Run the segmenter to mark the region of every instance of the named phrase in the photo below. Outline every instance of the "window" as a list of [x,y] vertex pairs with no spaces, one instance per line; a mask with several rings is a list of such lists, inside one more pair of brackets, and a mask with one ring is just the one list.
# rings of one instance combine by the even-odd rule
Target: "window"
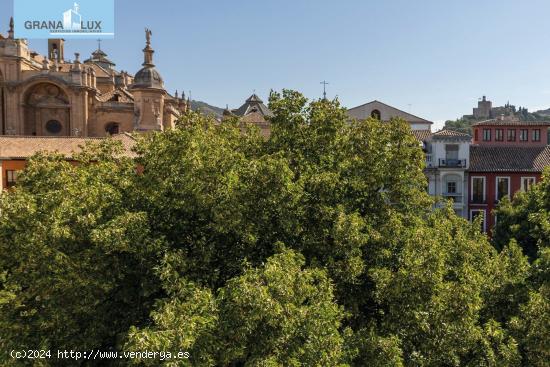
[[520,132],[520,141],[528,141],[528,129],[521,129]]
[[538,142],[539,140],[540,142],[540,129],[535,129],[533,130],[532,131],[532,141]]
[[480,229],[482,233],[486,231],[485,224],[485,210],[481,209],[473,209],[475,210],[470,210],[470,221],[473,222],[479,217],[481,217]]
[[501,200],[503,197],[508,196],[509,198],[510,190],[510,178],[508,177],[497,177],[496,184],[496,200]]
[[474,140],[477,141],[478,141],[479,137],[478,136],[478,129],[475,129],[474,132]]
[[379,110],[376,109],[371,112],[371,117],[377,120],[381,120],[381,114]]
[[504,140],[504,136],[503,129],[496,129],[495,132],[495,141],[502,141]]
[[485,177],[472,177],[472,190],[471,199],[473,203],[484,203],[485,201]]
[[483,129],[483,141],[491,141],[491,130],[489,129]]
[[105,131],[110,135],[120,134],[119,133],[119,124],[114,122],[111,122],[105,125]]
[[47,131],[52,134],[58,134],[62,129],[62,125],[59,121],[55,120],[51,120],[47,122],[45,126]]
[[6,170],[6,187],[9,188],[13,187],[16,183],[18,174],[17,175],[17,171],[13,170]]
[[455,144],[446,144],[445,147],[446,159],[449,160],[454,161],[458,160],[459,146]]
[[457,191],[457,183],[454,181],[448,181],[447,184],[447,193],[451,194],[455,194]]
[[516,140],[516,130],[514,129],[508,129],[507,133],[508,135],[508,139],[506,139],[510,142],[515,142]]
[[529,190],[535,183],[536,182],[535,177],[521,177],[521,191],[523,191],[524,192]]

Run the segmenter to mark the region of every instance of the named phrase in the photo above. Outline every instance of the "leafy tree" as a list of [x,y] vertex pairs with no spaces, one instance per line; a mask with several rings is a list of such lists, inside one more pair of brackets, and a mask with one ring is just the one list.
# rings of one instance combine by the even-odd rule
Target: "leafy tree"
[[472,135],[472,124],[476,122],[478,120],[473,119],[469,119],[465,117],[464,117],[454,120],[447,120],[444,125],[446,129],[454,130],[468,134]]
[[509,243],[510,240],[515,239],[522,248],[525,254],[529,256],[531,260],[535,259],[539,250],[543,247],[548,247],[550,243],[550,181],[549,172],[547,169],[543,175],[542,181],[527,192],[515,194],[513,201],[504,200],[499,206],[496,212],[499,219],[494,231],[494,243],[497,248],[502,248]]
[[258,269],[248,269],[240,276],[229,280],[214,299],[211,291],[199,289],[181,278],[175,279],[174,288],[168,293],[173,297],[163,303],[158,312],[152,313],[156,326],[140,330],[132,328],[127,349],[148,350],[191,350],[189,361],[181,360],[181,365],[264,366],[338,366],[343,358],[343,339],[339,331],[343,314],[339,306],[334,302],[331,283],[324,270],[316,269],[304,269],[304,258],[291,250],[268,258],[266,265]]
[[[31,162],[19,187],[0,198],[0,318],[2,347],[41,344],[61,348],[104,348],[124,346],[125,350],[189,351],[191,359],[165,361],[141,359],[121,362],[140,365],[255,366],[367,365],[378,366],[506,366],[542,362],[546,356],[544,319],[546,266],[542,256],[531,266],[521,252],[522,241],[504,243],[499,254],[478,228],[457,217],[450,208],[434,210],[434,203],[427,194],[423,153],[405,121],[350,120],[338,101],[309,101],[299,93],[287,90],[270,95],[272,133],[269,139],[262,138],[258,130],[234,120],[219,123],[195,113],[186,113],[176,129],[143,135],[138,142],[136,163],[119,157],[109,146],[83,154],[78,165],[71,165],[57,157],[39,156]],[[544,210],[538,210],[538,225],[543,224]]]
[[[181,307],[186,319],[195,304],[203,304],[197,316],[206,324],[188,336],[190,348],[216,349],[212,333],[227,334],[214,326],[222,324],[229,331],[241,330],[244,320],[236,317],[260,308],[268,318],[271,308],[253,304],[248,295],[259,302],[264,298],[249,290],[246,298],[231,302],[233,313],[222,312],[224,295],[241,294],[247,287],[241,286],[235,294],[226,290],[249,276],[249,267],[260,269],[266,259],[274,255],[280,244],[303,255],[307,267],[325,269],[334,283],[334,295],[347,314],[339,331],[345,341],[346,360],[353,365],[371,364],[416,366],[465,365],[516,365],[520,358],[515,340],[503,327],[501,316],[485,300],[505,282],[513,283],[521,279],[480,233],[450,211],[432,211],[432,202],[426,192],[422,153],[406,122],[395,120],[382,124],[376,120],[350,121],[337,101],[308,101],[299,93],[286,90],[270,96],[273,132],[269,140],[264,141],[252,130],[239,128],[235,122],[217,126],[196,115],[189,115],[178,130],[150,136],[142,145],[140,161],[144,168],[141,180],[144,209],[149,213],[154,231],[169,240],[168,260],[164,266],[177,276],[167,284],[192,284],[200,290],[187,293],[170,293],[153,315],[153,320],[165,320],[143,331],[152,345],[171,345],[179,340],[173,336],[164,341],[160,335],[176,335],[185,325],[178,325],[173,307]],[[226,336],[225,353],[208,359],[224,365],[267,362],[267,352],[279,344],[273,338],[258,346],[252,341],[272,334],[261,331],[254,323],[238,335]],[[132,340],[140,340],[141,329],[133,329]],[[293,324],[300,324],[299,318],[289,316]],[[209,307],[219,311],[203,313]],[[300,356],[295,363],[308,361]],[[273,363],[283,363],[277,356]],[[202,295],[196,303],[196,294]]]
[[[153,267],[155,262],[151,254],[156,245],[149,235],[146,213],[130,210],[126,197],[131,196],[134,166],[131,160],[120,157],[120,147],[109,143],[90,147],[76,157],[80,163],[75,166],[58,155],[39,155],[31,159],[16,188],[0,195],[0,334],[1,364],[14,363],[5,351],[28,349],[77,350],[104,349],[113,348],[132,324],[139,323],[148,315],[154,289]],[[56,361],[57,365],[63,365],[63,361]],[[75,362],[64,361],[70,365]]]
[[546,247],[540,250],[539,255],[533,266],[531,283],[528,283],[529,288],[529,297],[527,301],[521,305],[520,312],[510,320],[510,330],[515,334],[524,356],[524,366],[547,366],[550,359],[550,331],[548,326],[550,321],[550,248]]
[[[493,291],[492,270],[497,260],[495,252],[482,234],[449,210],[430,214],[427,219],[417,219],[417,223],[404,225],[396,220],[387,228],[388,232],[370,247],[371,263],[369,269],[372,291],[366,288],[365,293],[370,293],[375,301],[375,312],[372,317],[377,321],[377,333],[382,336],[398,338],[406,365],[438,366],[442,365],[471,366],[515,365],[515,361],[519,359],[514,340],[506,334],[494,342],[491,331],[501,326],[493,320],[484,316],[484,295]],[[499,354],[499,349],[505,351]]]
[[263,141],[257,130],[242,131],[235,122],[217,125],[209,119],[197,114],[189,114],[179,128],[159,134],[152,134],[144,138],[137,150],[140,154],[138,161],[144,171],[137,179],[136,185],[139,193],[139,205],[148,215],[152,232],[155,237],[162,237],[170,250],[177,251],[184,260],[178,263],[178,270],[192,282],[215,289],[224,285],[226,281],[242,273],[244,259],[253,265],[259,265],[274,253],[273,245],[279,241],[288,242],[297,229],[293,219],[300,210],[297,206],[297,196],[300,192],[292,180],[292,173],[281,155],[265,155],[261,153]]
[[495,231],[494,240],[496,247],[501,247],[509,243],[513,246],[517,243],[529,257],[533,264],[529,269],[522,288],[516,287],[517,291],[508,293],[513,294],[522,294],[521,298],[509,298],[515,301],[511,302],[517,310],[510,312],[509,323],[511,332],[515,335],[524,358],[523,365],[536,366],[547,366],[550,359],[550,334],[548,326],[550,322],[550,220],[549,214],[550,204],[550,179],[549,172],[545,171],[542,181],[527,192],[518,194],[510,201],[504,201],[496,210],[499,220]]

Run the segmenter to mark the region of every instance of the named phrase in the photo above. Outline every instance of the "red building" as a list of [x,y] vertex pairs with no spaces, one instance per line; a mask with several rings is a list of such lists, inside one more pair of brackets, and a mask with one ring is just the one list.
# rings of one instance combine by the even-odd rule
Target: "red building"
[[[72,158],[74,154],[79,153],[86,144],[94,144],[103,141],[108,138],[56,137],[20,136],[0,136],[0,190],[4,189],[8,189],[16,184],[19,171],[24,169],[29,158],[40,152],[48,152],[61,154],[69,160],[75,162]],[[111,139],[120,141],[124,149],[123,154],[134,158],[135,154],[132,150],[136,140],[131,136],[127,134],[114,135]]]
[[550,165],[550,148],[548,144],[548,129],[550,122],[541,122],[521,121],[514,117],[501,117],[496,119],[479,122],[473,125],[473,143],[470,149],[469,190],[469,218],[472,220],[479,215],[483,215],[483,230],[490,233],[496,221],[493,211],[503,197],[511,197],[519,191],[528,190],[531,185],[539,181],[544,168]]

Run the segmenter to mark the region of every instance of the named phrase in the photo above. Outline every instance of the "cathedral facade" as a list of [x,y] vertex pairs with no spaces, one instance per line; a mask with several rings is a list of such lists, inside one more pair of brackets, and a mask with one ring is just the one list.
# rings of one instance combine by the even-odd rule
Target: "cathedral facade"
[[178,118],[190,108],[190,101],[170,94],[165,90],[163,80],[153,62],[154,51],[151,46],[151,31],[145,30],[146,45],[143,50],[144,60],[141,69],[134,75],[124,71],[117,71],[114,64],[100,47],[82,62],[78,53],[74,54],[74,61],[65,60],[63,39],[48,39],[48,55],[41,55],[29,49],[27,40],[14,38],[13,23],[12,19],[7,37],[0,34],[0,135],[99,137],[133,131],[163,130],[173,127]]

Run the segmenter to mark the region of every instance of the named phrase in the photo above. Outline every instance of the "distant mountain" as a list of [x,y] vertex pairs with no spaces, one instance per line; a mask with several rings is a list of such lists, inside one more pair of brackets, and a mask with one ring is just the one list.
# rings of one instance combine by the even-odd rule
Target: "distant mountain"
[[535,113],[541,116],[550,117],[550,107],[549,109],[536,111]]
[[213,106],[205,102],[192,100],[191,102],[191,106],[192,110],[201,112],[202,113],[206,115],[211,115],[218,119],[222,119],[224,109],[219,107]]

